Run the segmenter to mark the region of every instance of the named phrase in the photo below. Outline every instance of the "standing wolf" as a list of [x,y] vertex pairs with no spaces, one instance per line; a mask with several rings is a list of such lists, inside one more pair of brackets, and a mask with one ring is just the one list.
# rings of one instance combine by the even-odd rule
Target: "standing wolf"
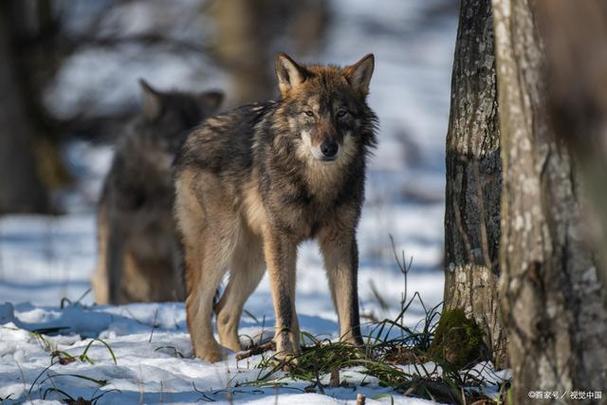
[[179,261],[172,208],[174,193],[171,169],[173,158],[188,132],[209,115],[216,112],[223,98],[223,94],[218,92],[208,92],[197,94],[173,92],[159,92],[141,80],[143,95],[143,110],[133,123],[127,134],[119,140],[110,170],[105,180],[98,208],[98,258],[97,269],[93,279],[93,287],[97,303],[124,303],[136,301],[157,301],[182,300],[184,296],[182,277],[177,272]]
[[275,341],[278,353],[284,357],[299,353],[299,329],[295,306],[295,279],[297,248],[301,241],[311,238],[318,239],[323,255],[333,299],[338,315],[342,340],[361,345],[357,288],[358,260],[356,230],[364,197],[365,165],[369,149],[375,145],[376,116],[365,103],[375,62],[373,55],[368,55],[355,64],[344,68],[334,66],[300,65],[284,54],[280,54],[275,63],[281,97],[279,101],[245,106],[212,118],[190,134],[176,159],[176,190],[175,213],[185,255],[187,320],[196,357],[213,362],[223,359],[224,351],[214,338],[211,321],[215,291],[226,270],[230,269],[230,280],[216,307],[218,332],[222,345],[234,351],[240,350],[237,329],[244,303],[262,278],[265,266],[269,274],[276,320]]

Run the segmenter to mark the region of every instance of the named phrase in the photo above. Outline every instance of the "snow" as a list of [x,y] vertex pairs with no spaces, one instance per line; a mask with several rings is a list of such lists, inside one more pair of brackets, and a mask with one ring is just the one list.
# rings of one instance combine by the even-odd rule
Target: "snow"
[[[79,181],[77,187],[57,196],[70,214],[62,216],[0,216],[0,399],[8,397],[7,403],[56,403],[65,397],[51,388],[60,389],[73,397],[98,398],[98,403],[189,403],[204,402],[264,404],[354,404],[357,392],[367,395],[367,403],[425,404],[434,402],[408,397],[380,385],[357,369],[345,370],[341,376],[353,384],[347,388],[326,388],[324,393],[303,392],[307,382],[286,380],[282,387],[252,385],[262,371],[256,368],[260,355],[237,362],[232,353],[227,361],[212,365],[193,358],[182,303],[97,306],[89,289],[96,254],[94,204],[112,156],[112,147],[73,140],[64,149],[69,168]],[[408,297],[418,290],[428,309],[440,303],[443,295],[442,250],[443,237],[444,147],[449,104],[449,82],[456,28],[455,13],[430,18],[431,9],[450,2],[437,0],[412,2],[389,0],[380,6],[365,0],[334,0],[331,7],[337,12],[319,62],[350,64],[372,50],[377,64],[371,87],[370,103],[380,117],[380,145],[371,161],[367,184],[367,198],[358,235],[360,255],[359,288],[361,311],[379,318],[397,315],[405,281],[394,259],[390,237],[394,239],[397,253],[414,262],[407,277]],[[164,88],[178,83],[193,88],[222,86],[223,76],[205,65],[206,77],[199,77],[202,62],[165,53],[143,54],[127,47],[116,53],[86,48],[75,54],[60,72],[57,81],[47,94],[56,115],[67,117],[93,102],[97,112],[109,112],[125,100],[137,100],[137,78],[144,77]],[[307,242],[299,250],[296,303],[302,330],[321,337],[337,338],[337,321],[317,246]],[[268,282],[265,278],[248,303],[239,327],[243,338],[269,336],[274,322]],[[150,29],[146,13],[152,12],[134,1],[117,10],[102,29],[135,35]],[[165,8],[166,2],[155,2],[156,14],[168,16],[162,24],[180,14],[194,27],[196,0],[182,0],[179,7]],[[78,360],[64,365],[51,363],[51,352],[58,350],[79,357],[92,342],[87,354],[92,363]],[[423,318],[424,310],[418,302],[405,315],[404,322],[413,327]],[[170,32],[177,39],[204,37],[204,29]],[[496,383],[502,378],[487,365],[479,370]],[[383,308],[372,293],[373,284],[390,307]],[[103,342],[108,343],[116,357],[116,365]],[[107,381],[103,386],[81,377]],[[75,17],[73,31],[81,29]],[[34,330],[49,331],[41,337]]]
[[[405,398],[375,384],[358,370],[352,369],[342,372],[342,379],[354,385],[366,377],[366,387],[325,389],[325,394],[303,393],[306,383],[294,382],[283,388],[257,386],[246,384],[256,380],[263,371],[253,367],[259,360],[259,356],[237,362],[232,355],[226,361],[212,365],[191,358],[191,346],[185,325],[183,305],[179,303],[159,304],[134,304],[118,307],[73,305],[61,310],[55,307],[40,307],[27,304],[14,305],[7,303],[0,306],[0,342],[0,398],[39,399],[49,387],[57,386],[74,397],[92,398],[106,392],[100,402],[191,403],[205,398],[227,403],[231,400],[252,403],[264,403],[270,398],[281,403],[343,403],[353,400],[358,392],[364,393],[369,399],[368,403],[387,403],[392,397],[398,404],[422,404],[431,402],[410,398]],[[93,339],[98,338],[109,344],[117,360],[115,365],[111,354],[101,341],[94,340],[87,353],[92,363],[77,361],[64,365],[56,363],[52,366],[50,352],[61,351],[78,358]],[[314,334],[330,333],[335,324],[320,317],[305,315],[300,318],[302,328]],[[31,332],[38,329],[65,327],[58,336],[44,336],[44,340]],[[244,333],[260,333],[261,327],[244,320]],[[109,382],[104,387],[90,379]],[[86,376],[87,380],[77,377]]]

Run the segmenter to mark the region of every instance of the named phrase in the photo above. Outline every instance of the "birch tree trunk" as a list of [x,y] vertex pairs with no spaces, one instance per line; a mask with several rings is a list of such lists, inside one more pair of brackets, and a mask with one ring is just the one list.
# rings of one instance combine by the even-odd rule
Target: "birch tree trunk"
[[[529,0],[493,0],[503,177],[501,220],[500,266],[502,273],[500,284],[502,310],[509,335],[509,351],[513,377],[513,403],[527,403],[529,392],[538,390],[565,393],[574,390],[601,390],[607,386],[606,370],[607,348],[607,318],[603,304],[604,286],[599,282],[593,254],[583,239],[582,218],[580,214],[578,177],[567,149],[562,142],[556,140],[548,125],[545,83],[543,79],[544,55]],[[566,396],[561,402],[584,403]]]
[[497,110],[497,87],[496,80],[492,13],[490,0],[462,0],[460,8],[460,14],[452,78],[450,119],[447,137],[447,168],[445,230],[445,305],[447,309],[462,308],[467,316],[474,319],[484,332],[486,345],[490,350],[492,359],[499,368],[506,365],[506,337],[499,314],[499,300],[496,293],[499,274],[498,250],[500,234],[499,218],[501,182],[500,139]]

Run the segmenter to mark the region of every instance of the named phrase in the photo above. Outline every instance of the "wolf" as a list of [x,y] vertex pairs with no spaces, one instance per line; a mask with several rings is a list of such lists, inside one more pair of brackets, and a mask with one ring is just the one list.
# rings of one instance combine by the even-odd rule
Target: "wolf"
[[210,115],[217,112],[223,99],[223,92],[209,91],[196,94],[173,91],[160,92],[141,79],[143,98],[143,109],[129,126],[126,134],[118,140],[112,164],[104,182],[97,211],[97,223],[98,261],[92,284],[97,304],[119,304],[133,302],[184,300],[183,278],[179,273],[180,254],[176,240],[172,206],[174,196],[171,167],[176,153],[188,132]]
[[[356,233],[364,197],[366,160],[376,141],[377,118],[366,102],[374,66],[374,56],[369,54],[354,64],[346,67],[299,64],[285,54],[278,54],[275,65],[280,96],[278,100],[244,106],[211,118],[189,135],[175,160],[175,216],[184,254],[186,289],[186,315],[195,355],[201,359],[212,362],[222,360],[228,352],[241,350],[238,334],[238,325],[245,301],[255,289],[267,268],[276,320],[274,340],[278,356],[290,358],[300,353],[298,321],[295,308],[295,281],[297,248],[302,241],[313,238],[318,241],[323,255],[333,301],[338,315],[341,340],[361,346],[357,284],[358,256]],[[215,289],[229,269],[229,280],[223,294],[214,305]],[[213,338],[212,319],[214,309],[217,314],[217,328],[221,345]]]

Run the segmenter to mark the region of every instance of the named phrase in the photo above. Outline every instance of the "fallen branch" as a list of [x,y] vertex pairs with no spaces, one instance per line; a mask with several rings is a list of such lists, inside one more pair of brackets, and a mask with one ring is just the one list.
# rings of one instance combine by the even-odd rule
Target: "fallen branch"
[[267,351],[275,350],[275,345],[273,341],[271,341],[255,346],[247,350],[243,351],[237,353],[235,357],[237,361],[245,359],[256,355],[261,354]]

